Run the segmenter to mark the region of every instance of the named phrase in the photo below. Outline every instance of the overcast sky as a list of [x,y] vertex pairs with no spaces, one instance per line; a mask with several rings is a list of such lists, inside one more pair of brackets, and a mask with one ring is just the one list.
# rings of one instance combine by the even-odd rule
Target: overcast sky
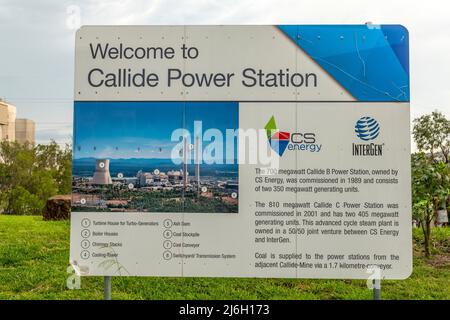
[[46,142],[51,138],[61,142],[69,141],[72,132],[73,94],[74,30],[71,26],[73,10],[79,8],[81,16],[81,24],[117,25],[132,24],[144,25],[159,24],[360,24],[370,21],[377,24],[404,24],[410,31],[411,108],[412,118],[439,109],[450,118],[450,2],[445,0],[411,1],[378,0],[374,1],[352,0],[327,1],[277,0],[220,0],[216,1],[198,0],[114,0],[110,1],[92,0],[78,1],[46,0],[33,1],[25,0],[0,0],[0,96],[17,106],[18,116],[35,120],[37,125],[37,142]]

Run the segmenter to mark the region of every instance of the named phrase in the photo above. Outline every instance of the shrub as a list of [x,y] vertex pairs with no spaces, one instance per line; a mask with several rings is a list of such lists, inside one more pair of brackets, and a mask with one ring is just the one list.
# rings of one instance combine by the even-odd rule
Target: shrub
[[70,146],[68,144],[64,149],[54,142],[47,145],[34,145],[26,143],[10,142],[4,141],[0,143],[0,213],[21,215],[40,214],[42,213],[48,198],[58,193],[66,194],[70,192],[71,188],[71,161],[72,155]]

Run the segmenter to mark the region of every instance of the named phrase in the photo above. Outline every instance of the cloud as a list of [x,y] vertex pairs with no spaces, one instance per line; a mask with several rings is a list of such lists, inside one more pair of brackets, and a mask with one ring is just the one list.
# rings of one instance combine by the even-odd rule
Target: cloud
[[55,129],[41,129],[36,131],[36,142],[39,143],[47,143],[53,140],[61,144],[65,144],[67,143],[71,144],[72,136],[72,129],[73,128],[69,127],[64,129],[59,128]]

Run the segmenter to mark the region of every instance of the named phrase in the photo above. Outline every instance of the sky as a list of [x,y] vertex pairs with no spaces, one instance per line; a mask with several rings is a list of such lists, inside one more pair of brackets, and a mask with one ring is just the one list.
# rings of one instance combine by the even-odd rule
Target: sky
[[438,109],[450,118],[450,60],[447,55],[450,50],[450,2],[445,0],[409,1],[378,0],[374,1],[352,0],[329,1],[321,0],[275,0],[219,0],[215,1],[199,0],[112,0],[108,1],[92,0],[75,1],[53,0],[28,1],[24,0],[0,0],[0,97],[17,106],[18,117],[35,119],[37,143],[47,143],[51,138],[60,143],[70,142],[72,137],[73,103],[74,35],[78,25],[90,25],[231,24],[361,24],[367,22],[378,24],[402,24],[408,28],[410,36],[411,107],[411,119]]
[[[226,129],[235,129],[239,128],[238,119],[238,104],[234,102],[87,102],[76,102],[74,116],[75,120],[74,141],[75,152],[73,158],[84,158],[88,157],[101,158],[138,158],[171,159],[171,152],[176,145],[183,146],[180,139],[185,133],[181,131],[173,137],[174,131],[180,128],[185,128],[189,133],[187,144],[194,144],[196,135],[203,137],[209,129],[215,129],[219,131],[211,132],[226,137]],[[224,163],[226,159],[234,159],[237,152],[237,138],[230,144],[221,147],[222,160],[217,160]],[[201,151],[206,155],[211,153],[205,151],[210,143],[206,141],[202,144]],[[194,157],[194,149],[191,149],[190,157]],[[196,121],[201,121],[201,129],[198,122],[195,126]]]

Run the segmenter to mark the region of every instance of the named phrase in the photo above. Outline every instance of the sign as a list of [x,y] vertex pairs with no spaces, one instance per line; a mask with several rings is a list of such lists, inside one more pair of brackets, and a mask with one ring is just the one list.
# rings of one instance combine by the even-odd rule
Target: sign
[[277,26],[84,26],[76,34],[73,177],[70,262],[81,275],[321,278],[367,279],[376,267],[385,279],[405,279],[412,273],[408,31],[397,25],[283,25]]

